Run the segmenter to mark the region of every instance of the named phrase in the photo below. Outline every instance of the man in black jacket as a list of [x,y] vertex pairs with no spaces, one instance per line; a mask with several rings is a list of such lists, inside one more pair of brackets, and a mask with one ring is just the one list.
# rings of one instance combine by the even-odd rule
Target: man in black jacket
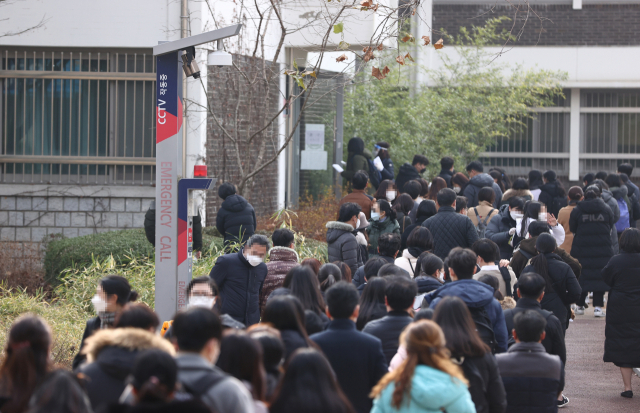
[[251,204],[244,198],[236,193],[236,186],[230,183],[223,183],[218,190],[218,195],[223,201],[218,211],[216,218],[216,227],[218,231],[224,238],[224,244],[226,248],[229,244],[238,243],[243,244],[254,234],[257,224],[255,212]]
[[400,194],[405,192],[403,187],[406,182],[420,178],[422,173],[427,169],[425,168],[429,165],[429,161],[426,156],[422,155],[415,155],[413,159],[412,164],[405,163],[400,167],[399,172],[396,178],[396,186]]
[[[545,336],[541,343],[544,347],[547,353],[559,356],[563,365],[563,370],[566,365],[566,349],[564,333],[564,329],[560,321],[552,312],[542,309],[540,303],[543,297],[546,284],[545,280],[541,275],[534,273],[527,273],[521,275],[518,281],[518,287],[517,294],[519,298],[515,308],[504,311],[505,319],[509,336],[509,344],[514,343],[512,332],[514,328],[514,317],[519,314],[527,310],[533,310],[537,312],[546,319]],[[558,407],[563,407],[569,403],[569,399],[562,394],[558,398]]]
[[382,348],[388,364],[389,364],[396,353],[398,349],[400,335],[406,326],[414,320],[409,314],[417,293],[417,286],[415,281],[402,277],[396,277],[390,279],[385,289],[385,303],[387,307],[388,314],[384,317],[380,319],[371,321],[364,327],[363,332],[374,336],[380,339],[382,343]]
[[260,318],[259,303],[259,296],[268,271],[267,266],[263,261],[269,249],[269,244],[267,236],[255,234],[248,240],[246,245],[238,252],[224,255],[219,257],[209,275],[216,283],[219,289],[220,313],[227,314],[248,327],[259,322]]
[[325,298],[327,305],[327,314],[332,320],[325,331],[313,335],[309,338],[318,345],[331,364],[341,388],[355,409],[359,413],[368,413],[372,406],[372,401],[369,397],[370,391],[387,372],[388,368],[380,340],[370,335],[357,331],[355,324],[359,310],[359,297],[355,287],[344,281],[340,281],[326,291]]
[[564,386],[564,370],[559,356],[548,354],[541,343],[545,337],[546,319],[535,310],[526,310],[514,317],[514,328],[512,333],[516,343],[510,347],[507,353],[496,355],[496,360],[504,385],[507,396],[507,412],[536,412],[547,413],[557,412],[558,408],[557,398]]
[[436,204],[438,211],[436,215],[424,221],[421,225],[429,229],[434,238],[434,253],[444,260],[452,249],[456,247],[470,248],[478,238],[477,230],[468,216],[456,213],[456,195],[454,191],[448,188],[444,188],[438,192]]
[[447,188],[453,189],[453,185],[452,185],[451,181],[454,171],[454,162],[453,158],[449,157],[443,157],[440,161],[441,166],[441,170],[438,176],[444,179],[447,184]]

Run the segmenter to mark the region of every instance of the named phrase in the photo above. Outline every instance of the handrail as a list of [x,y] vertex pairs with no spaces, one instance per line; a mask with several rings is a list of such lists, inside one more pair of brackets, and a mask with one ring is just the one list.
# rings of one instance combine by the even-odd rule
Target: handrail
[[156,158],[131,157],[81,156],[58,156],[36,155],[0,155],[0,163],[33,163],[56,164],[77,164],[100,165],[123,165],[146,166],[156,166]]

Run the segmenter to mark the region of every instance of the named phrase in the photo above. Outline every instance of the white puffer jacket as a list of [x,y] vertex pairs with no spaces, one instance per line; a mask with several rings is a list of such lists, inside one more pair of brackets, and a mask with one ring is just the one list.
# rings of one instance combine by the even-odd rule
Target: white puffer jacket
[[409,253],[408,249],[405,249],[401,257],[396,258],[394,264],[408,272],[413,279],[414,276],[414,271],[416,267],[418,257],[414,257]]

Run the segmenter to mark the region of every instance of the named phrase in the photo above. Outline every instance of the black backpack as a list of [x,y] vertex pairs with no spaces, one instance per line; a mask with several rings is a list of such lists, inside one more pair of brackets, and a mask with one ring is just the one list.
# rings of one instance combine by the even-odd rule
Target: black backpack
[[492,218],[492,214],[496,210],[492,208],[491,210],[483,220],[481,220],[476,207],[473,208],[473,209],[475,213],[478,224],[475,226],[478,234],[478,238],[481,239],[485,238],[485,234],[486,230],[489,220],[489,218]]
[[490,347],[492,354],[495,354],[497,350],[497,343],[494,331],[492,325],[491,321],[484,307],[468,307],[470,311],[471,315],[476,327],[476,330],[483,341],[486,344]]
[[[181,382],[182,390],[175,393],[174,400],[183,401],[194,399],[201,399],[203,395],[205,395],[209,389],[216,385],[228,377],[228,374],[209,372],[201,377],[197,382],[191,385],[187,385]],[[181,370],[185,371],[190,369],[186,368]]]

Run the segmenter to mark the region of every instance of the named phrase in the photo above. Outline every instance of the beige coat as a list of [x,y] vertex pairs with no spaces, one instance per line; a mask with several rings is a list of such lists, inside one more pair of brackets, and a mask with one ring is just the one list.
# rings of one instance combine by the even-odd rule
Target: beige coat
[[[501,274],[497,266],[490,266],[488,270],[486,265],[483,269],[475,274],[472,279],[477,280],[484,275],[487,274],[491,275],[498,279],[499,286],[499,290],[503,296],[506,296],[506,286]],[[517,281],[515,274],[509,266],[508,268],[510,276],[510,281],[512,293],[514,293],[514,287]]]
[[[481,201],[479,205],[476,207],[481,220],[484,220],[488,213],[490,217],[486,222],[487,226],[491,220],[491,218],[499,213],[498,209],[493,208],[492,204],[486,201]],[[468,209],[467,215],[471,220],[476,228],[478,225],[478,220],[473,207]]]
[[576,206],[576,204],[575,204],[564,207],[559,211],[557,219],[558,223],[564,228],[565,232],[565,238],[563,243],[559,247],[568,253],[572,252],[571,251],[574,235],[569,228],[569,221],[570,215],[573,210]]

